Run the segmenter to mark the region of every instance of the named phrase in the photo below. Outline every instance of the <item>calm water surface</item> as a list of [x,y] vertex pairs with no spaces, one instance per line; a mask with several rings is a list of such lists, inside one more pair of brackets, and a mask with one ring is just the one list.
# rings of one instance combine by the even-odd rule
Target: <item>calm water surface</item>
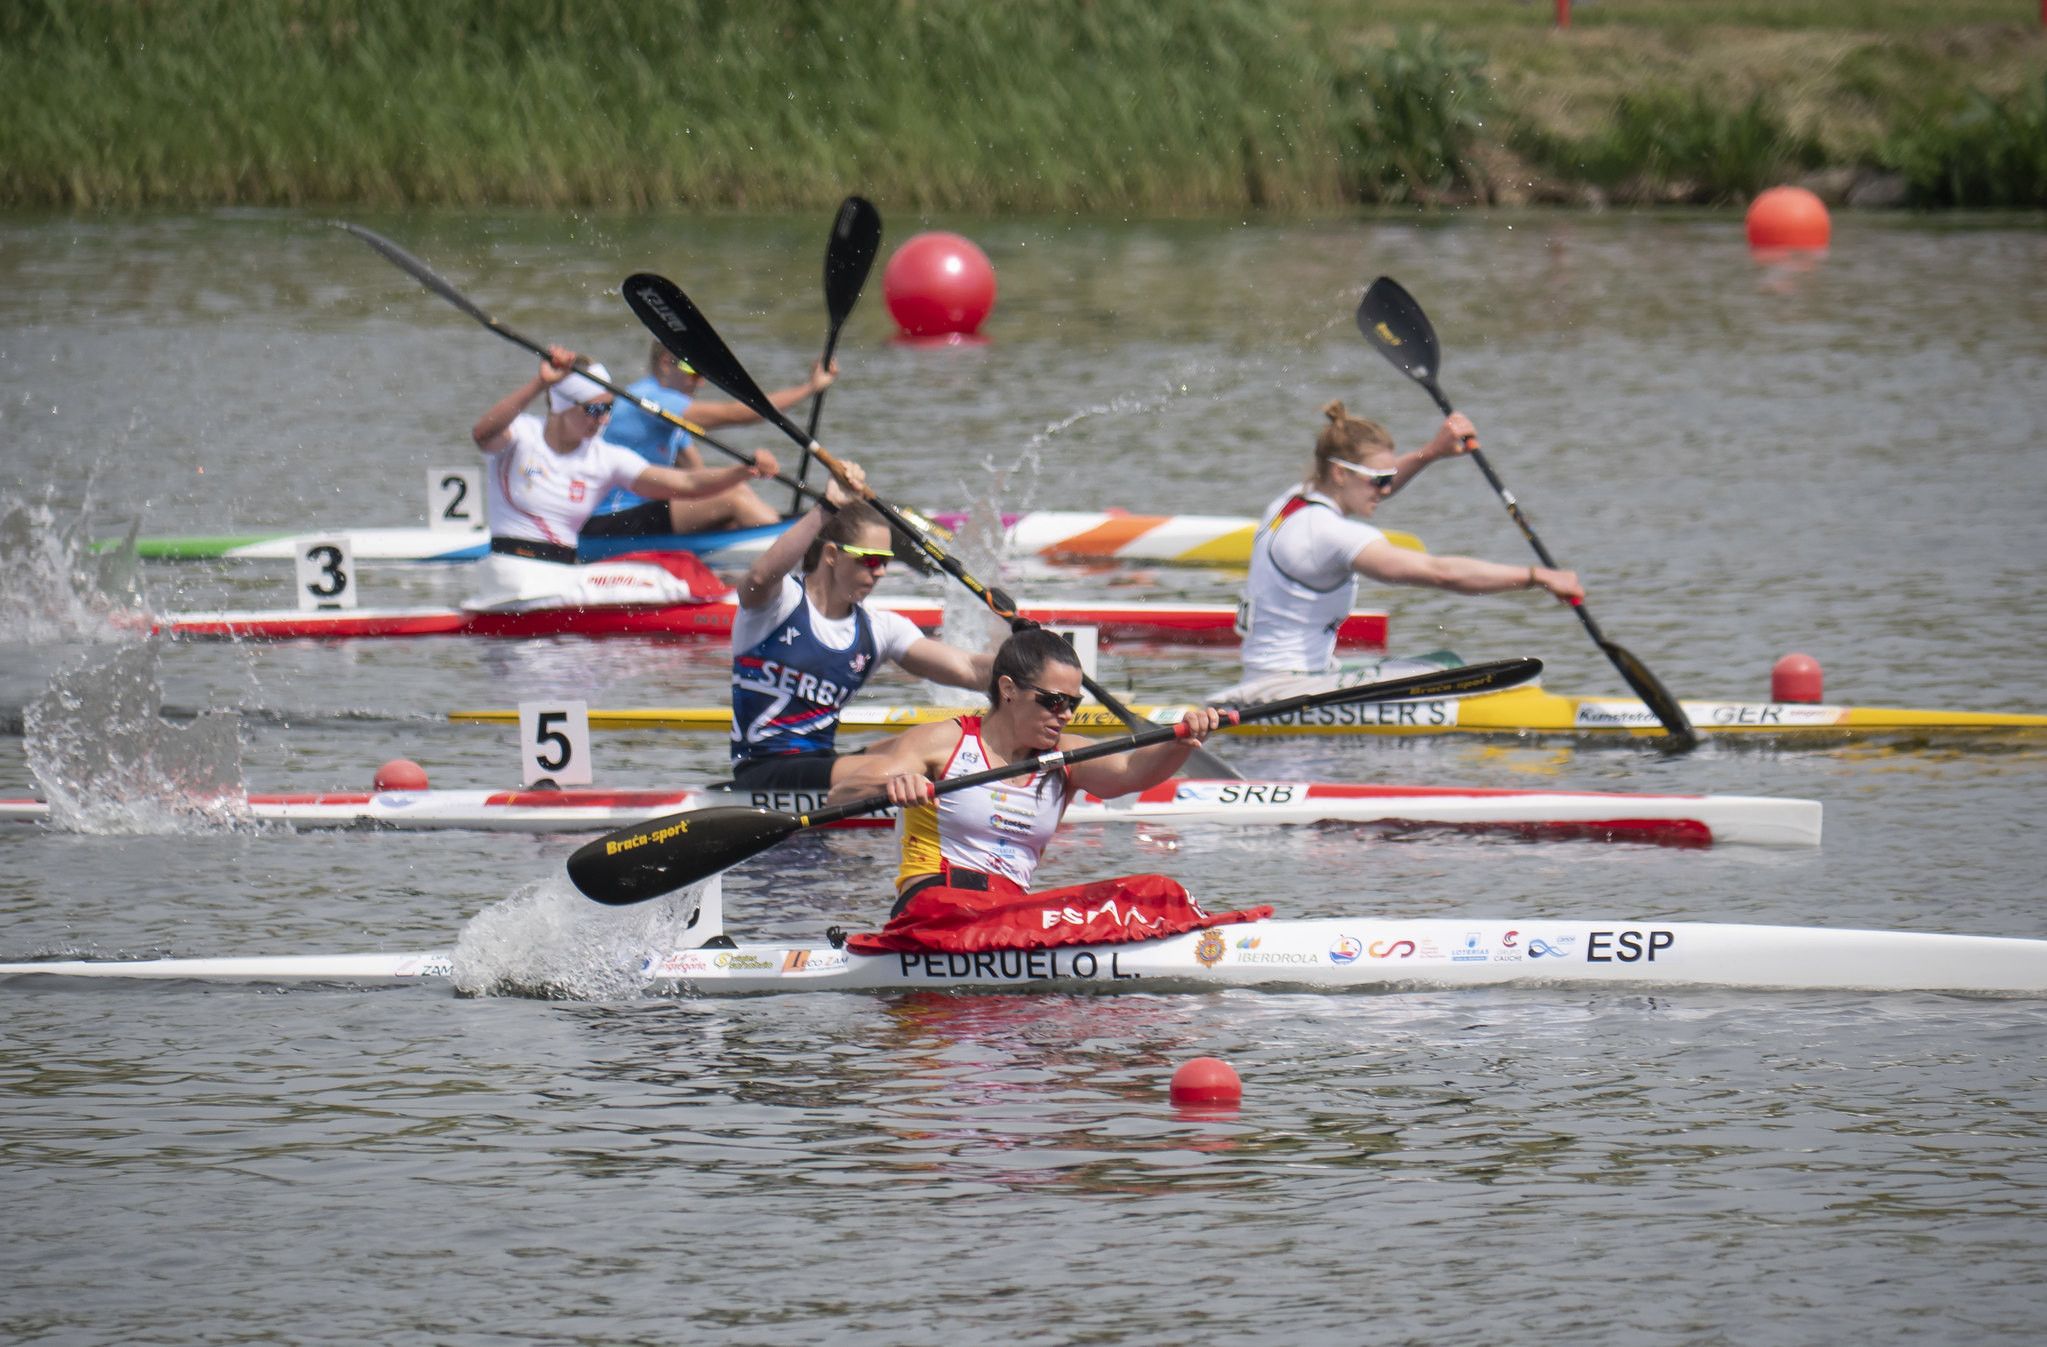
[[[2042,1003],[1903,996],[1491,992],[1388,996],[784,996],[737,1002],[459,1000],[443,991],[75,986],[25,979],[0,988],[0,1340],[55,1343],[178,1342],[2034,1342],[2047,1272],[2047,1076]],[[1251,512],[1295,477],[1328,397],[1386,421],[1405,446],[1430,433],[1434,408],[1358,339],[1349,316],[1365,280],[1395,274],[1427,305],[1445,345],[1444,382],[1554,551],[1586,576],[1600,621],[1685,696],[1761,696],[1777,655],[1807,650],[1840,702],[2040,711],[2047,640],[2047,333],[2039,319],[2047,240],[2037,220],[1950,224],[1844,218],[1823,264],[1762,267],[1744,253],[1737,219],[1496,218],[1255,226],[959,221],[995,258],[1003,289],[988,345],[939,351],[890,345],[878,284],[848,328],[824,430],[885,492],[920,505]],[[421,523],[426,468],[469,461],[466,429],[532,362],[310,217],[0,219],[0,504],[40,523],[0,537],[0,794],[34,792],[27,708],[54,689],[102,686],[123,637],[79,607],[60,537]],[[1618,915],[2046,935],[2040,745],[1774,750],[1713,745],[1679,762],[1631,746],[1223,742],[1246,773],[1441,784],[1766,793],[1823,799],[1827,843],[1810,854],[1362,833],[1077,829],[1061,841],[1047,880],[1162,867],[1213,899],[1275,901],[1286,915]],[[509,895],[554,892],[572,838],[288,833],[128,822],[99,832],[0,832],[0,960],[57,952],[216,954],[439,946]],[[361,787],[384,758],[412,755],[445,787],[511,784],[518,768],[503,734],[442,723],[447,709],[576,694],[596,706],[707,702],[722,696],[723,650],[684,643],[169,647],[137,656],[172,716],[150,758],[167,775],[203,756],[193,712],[238,710],[242,776],[253,790]],[[636,371],[646,346],[614,286],[641,267],[678,279],[764,384],[793,382],[822,341],[821,221],[440,215],[364,220],[408,244],[509,325]],[[1399,649],[1545,657],[1552,689],[1616,694],[1619,680],[1565,613],[1535,600],[1378,591]],[[729,878],[728,917],[740,933],[797,937],[882,916],[886,837],[803,838]],[[1382,512],[1441,550],[1521,562],[1526,547],[1473,467],[1438,465]],[[1232,596],[1220,573],[1046,571],[969,548],[978,572],[1029,593]],[[148,567],[145,597],[158,610],[288,603],[281,567]],[[599,780],[653,786],[713,776],[720,744],[646,732],[598,739]],[[1152,698],[1194,696],[1233,677],[1215,653],[1112,653],[1104,677]],[[1175,1064],[1222,1055],[1247,1082],[1240,1111],[1186,1114],[1163,1097]],[[366,569],[367,603],[452,601],[459,571]]]

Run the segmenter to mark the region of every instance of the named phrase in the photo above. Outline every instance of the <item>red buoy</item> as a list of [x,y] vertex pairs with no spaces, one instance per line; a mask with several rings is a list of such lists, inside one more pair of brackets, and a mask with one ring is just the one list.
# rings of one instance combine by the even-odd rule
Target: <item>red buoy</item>
[[373,780],[373,789],[377,791],[423,791],[429,788],[428,776],[422,767],[411,759],[398,758],[385,762],[378,770]]
[[1171,1101],[1177,1104],[1232,1105],[1241,1101],[1242,1085],[1236,1072],[1228,1063],[1213,1057],[1199,1057],[1186,1061],[1173,1073],[1169,1093]]
[[1813,192],[1797,186],[1779,186],[1764,191],[1751,203],[1746,216],[1747,239],[1752,250],[1826,250],[1830,243],[1831,223],[1826,206]]
[[987,255],[970,240],[950,232],[927,232],[914,235],[895,251],[884,270],[883,287],[886,306],[906,337],[973,335],[993,308],[996,295],[996,276]]
[[1793,652],[1782,657],[1773,666],[1771,678],[1771,701],[1783,703],[1817,703],[1823,701],[1823,672],[1818,662],[1807,654]]

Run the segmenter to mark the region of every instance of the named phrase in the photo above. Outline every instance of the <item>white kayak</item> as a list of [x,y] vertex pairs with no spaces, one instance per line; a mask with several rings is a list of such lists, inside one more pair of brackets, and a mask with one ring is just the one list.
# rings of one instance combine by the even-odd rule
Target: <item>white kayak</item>
[[[1061,559],[1246,566],[1257,520],[1242,516],[1151,515],[1112,510],[1099,512],[1041,511],[1003,515],[1003,540],[1008,553]],[[488,536],[478,530],[412,528],[342,528],[323,532],[228,534],[141,538],[137,543],[138,555],[151,560],[291,560],[311,543],[345,537],[355,561],[457,563],[479,560],[488,550]],[[761,553],[789,523],[699,534],[585,539],[580,548],[585,561],[636,550],[687,551],[732,562]],[[948,534],[969,524],[966,513],[941,513],[932,518]],[[1418,537],[1388,530],[1389,540],[1413,550],[1424,550]]]
[[[2047,996],[2047,941],[1982,936],[1602,918],[1426,919],[1364,916],[1333,919],[1256,921],[1143,942],[960,954],[927,952],[860,955],[829,944],[737,944],[666,950],[645,957],[638,972],[648,990],[709,996],[776,992],[988,989],[1038,991],[1212,991],[1232,988],[1384,992],[1520,985],[1577,989],[1704,988],[1779,991],[1911,991],[2020,996]],[[0,963],[0,978],[28,976],[363,984],[462,979],[455,952],[437,950],[380,954]]]
[[[1110,801],[1084,794],[1064,816],[1067,823],[1278,825],[1349,823],[1398,828],[1494,830],[1534,836],[1689,845],[1811,846],[1820,843],[1823,808],[1819,801],[1792,798],[1339,784],[1302,781],[1180,780]],[[799,793],[565,788],[552,790],[442,790],[252,794],[226,803],[225,812],[299,828],[467,829],[538,833],[606,830],[689,809],[741,803],[793,814],[821,808],[818,797]],[[34,799],[0,799],[0,820],[46,821],[49,805]],[[893,826],[893,818],[877,815],[836,826]]]

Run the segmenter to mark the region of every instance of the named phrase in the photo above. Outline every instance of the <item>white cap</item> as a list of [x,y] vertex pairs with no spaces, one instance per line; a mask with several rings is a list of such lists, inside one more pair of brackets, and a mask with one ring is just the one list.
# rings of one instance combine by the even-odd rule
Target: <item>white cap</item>
[[[584,373],[572,373],[550,387],[549,404],[551,411],[562,412],[573,406],[612,397],[609,392]],[[593,363],[587,366],[588,374],[608,381],[610,376],[605,366],[600,363]]]

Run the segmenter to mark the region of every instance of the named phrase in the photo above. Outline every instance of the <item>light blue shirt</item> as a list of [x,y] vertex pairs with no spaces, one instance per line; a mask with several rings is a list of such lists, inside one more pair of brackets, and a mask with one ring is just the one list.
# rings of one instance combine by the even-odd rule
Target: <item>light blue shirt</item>
[[[690,442],[688,433],[620,398],[601,438],[632,450],[653,465],[672,466]],[[662,385],[650,374],[626,386],[631,394],[654,403],[676,416],[685,416],[692,400],[688,395]],[[647,499],[623,488],[616,488],[601,502],[594,513],[602,516],[645,504]]]

